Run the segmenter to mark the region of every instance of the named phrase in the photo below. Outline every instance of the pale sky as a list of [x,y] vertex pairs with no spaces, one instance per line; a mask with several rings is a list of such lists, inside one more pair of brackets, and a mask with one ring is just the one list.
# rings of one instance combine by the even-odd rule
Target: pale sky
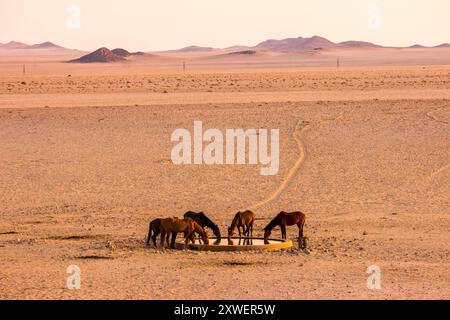
[[[425,45],[435,45],[450,41],[450,0],[263,0],[73,0],[0,0],[0,44],[13,40],[33,44],[49,40],[65,47],[90,50],[103,46],[111,48],[120,47],[135,51],[144,51],[174,49],[190,45],[225,47],[233,45],[254,45],[266,39],[319,35],[334,41],[357,40],[369,41],[384,45],[407,46],[418,43]],[[78,20],[77,7],[80,11]]]

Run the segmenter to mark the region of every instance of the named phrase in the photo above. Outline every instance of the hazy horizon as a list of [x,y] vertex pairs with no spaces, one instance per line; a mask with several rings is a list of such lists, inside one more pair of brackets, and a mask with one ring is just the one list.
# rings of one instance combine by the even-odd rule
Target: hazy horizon
[[351,40],[366,41],[386,46],[394,46],[405,47],[417,44],[432,46],[450,42],[450,2],[443,0],[422,1],[390,0],[347,0],[339,2],[328,0],[320,0],[313,3],[295,0],[286,0],[282,5],[273,1],[262,1],[250,0],[243,3],[236,0],[211,2],[206,0],[191,2],[176,0],[133,1],[129,3],[118,2],[113,4],[105,0],[90,2],[86,0],[60,1],[1,0],[0,5],[0,43],[16,41],[32,44],[50,41],[65,47],[89,51],[104,46],[111,48],[121,47],[131,51],[152,51],[176,49],[191,45],[221,48],[237,45],[253,46],[264,40],[302,37],[321,36],[335,42]]

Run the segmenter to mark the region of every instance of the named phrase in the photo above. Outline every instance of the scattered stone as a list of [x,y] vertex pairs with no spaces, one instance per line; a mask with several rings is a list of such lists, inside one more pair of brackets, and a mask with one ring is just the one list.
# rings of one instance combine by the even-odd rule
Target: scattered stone
[[116,250],[117,246],[116,245],[113,241],[108,241],[106,245],[106,247],[111,249],[112,251]]

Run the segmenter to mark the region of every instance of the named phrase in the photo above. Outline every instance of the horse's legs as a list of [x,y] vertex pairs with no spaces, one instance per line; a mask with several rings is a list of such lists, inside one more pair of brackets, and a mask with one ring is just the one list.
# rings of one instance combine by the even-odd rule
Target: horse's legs
[[146,241],[146,245],[148,245],[151,238],[152,228],[152,222],[149,223],[149,227],[148,236]]
[[175,243],[177,235],[177,233],[176,232],[172,232],[172,236],[170,245],[169,243],[169,233],[167,236],[167,243],[170,247],[174,249],[175,247]]
[[303,238],[303,223],[299,222],[297,225],[299,230],[299,233],[298,238],[301,239]]
[[160,230],[159,229],[155,231],[152,236],[152,240],[155,247],[157,247],[156,241],[157,237],[160,233]]
[[303,240],[303,228],[305,221],[303,221],[305,220],[301,221],[297,224],[299,231],[298,239],[299,247],[299,248],[303,249],[304,245]]
[[286,226],[285,224],[281,224],[280,228],[281,226],[282,238],[282,239],[286,239],[287,238],[286,231]]
[[185,247],[186,249],[189,243],[190,239],[192,233],[186,232],[184,233],[185,239]]
[[166,231],[162,230],[164,231],[161,231],[161,235],[160,244],[161,248],[164,248],[164,243],[166,235]]
[[300,233],[302,240],[304,236],[303,233],[303,232],[305,221],[303,221],[301,225]]
[[250,225],[251,224],[247,225],[246,226],[245,236],[249,237],[250,233]]

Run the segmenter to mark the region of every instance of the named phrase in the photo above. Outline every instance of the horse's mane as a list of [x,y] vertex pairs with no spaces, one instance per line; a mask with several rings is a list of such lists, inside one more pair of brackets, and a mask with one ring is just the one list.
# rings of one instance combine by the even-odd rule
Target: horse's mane
[[213,230],[218,228],[219,227],[202,212],[197,212],[189,211],[185,213],[184,216],[187,217],[191,218],[197,222],[197,221],[202,223],[201,224],[212,229]]
[[212,229],[214,229],[218,227],[215,223],[211,220],[202,212],[199,213],[199,214],[202,218],[202,220],[206,227],[208,227]]
[[271,230],[276,226],[279,224],[279,215],[281,214],[279,214],[274,218],[272,219],[264,229],[265,230],[269,230],[267,229]]

